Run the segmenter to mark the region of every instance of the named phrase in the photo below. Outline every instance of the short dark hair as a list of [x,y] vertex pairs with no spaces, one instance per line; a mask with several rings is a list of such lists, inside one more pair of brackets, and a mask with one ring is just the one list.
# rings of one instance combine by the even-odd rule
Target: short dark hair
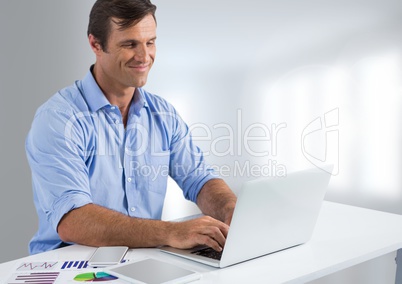
[[92,8],[89,19],[89,24],[87,33],[88,37],[91,34],[98,40],[102,50],[107,51],[107,43],[111,28],[111,23],[113,17],[119,20],[115,23],[120,26],[121,30],[131,27],[140,21],[149,14],[153,16],[156,22],[155,14],[156,6],[151,3],[150,0],[97,0]]

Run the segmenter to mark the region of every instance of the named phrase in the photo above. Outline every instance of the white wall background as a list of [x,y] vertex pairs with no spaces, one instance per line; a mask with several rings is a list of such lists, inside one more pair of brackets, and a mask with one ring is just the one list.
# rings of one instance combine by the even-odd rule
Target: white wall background
[[[285,172],[328,162],[335,164],[336,174],[332,179],[326,199],[402,214],[401,168],[402,130],[399,122],[402,117],[402,2],[398,0],[329,0],[235,1],[214,1],[156,0],[158,24],[158,55],[146,88],[172,102],[191,127],[198,143],[208,154],[209,162],[219,169],[233,190],[238,191],[242,181],[263,175],[279,175]],[[86,29],[89,11],[94,1],[13,0],[0,2],[0,77],[1,171],[2,197],[0,201],[0,262],[27,255],[27,242],[36,230],[37,220],[32,202],[30,172],[25,158],[24,141],[36,108],[58,90],[83,77],[94,60],[86,39]],[[383,275],[388,283],[393,283],[393,254],[323,280],[319,283],[368,283]],[[166,202],[165,218],[179,217],[197,209],[184,201],[172,202],[181,195],[172,182]],[[374,267],[387,267],[380,271]]]

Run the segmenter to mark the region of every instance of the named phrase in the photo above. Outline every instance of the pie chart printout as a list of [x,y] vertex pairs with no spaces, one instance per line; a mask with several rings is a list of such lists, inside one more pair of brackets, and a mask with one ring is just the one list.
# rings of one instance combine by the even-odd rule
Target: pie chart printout
[[77,275],[74,279],[75,281],[84,282],[103,282],[110,281],[118,279],[117,277],[113,276],[103,272],[99,272],[97,273],[89,272],[91,273],[86,273]]

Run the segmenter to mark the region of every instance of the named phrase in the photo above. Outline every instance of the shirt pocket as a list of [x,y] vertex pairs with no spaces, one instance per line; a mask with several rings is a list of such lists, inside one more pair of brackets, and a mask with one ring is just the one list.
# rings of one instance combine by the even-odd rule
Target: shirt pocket
[[148,177],[148,190],[152,192],[158,193],[164,195],[166,194],[167,184],[169,174],[170,152],[165,150],[164,152],[147,156],[146,158],[148,171],[147,175]]

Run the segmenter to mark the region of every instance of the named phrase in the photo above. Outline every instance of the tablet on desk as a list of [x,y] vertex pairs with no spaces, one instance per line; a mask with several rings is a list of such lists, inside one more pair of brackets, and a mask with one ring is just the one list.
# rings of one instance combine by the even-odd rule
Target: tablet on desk
[[118,277],[131,283],[146,284],[155,284],[186,283],[197,280],[201,278],[201,274],[197,272],[190,270],[168,263],[153,259],[146,259],[136,262],[134,262],[105,269],[105,272],[111,275]]
[[103,267],[115,265],[120,263],[128,250],[128,247],[124,246],[110,246],[106,247],[98,247],[90,258],[87,264],[91,267]]

